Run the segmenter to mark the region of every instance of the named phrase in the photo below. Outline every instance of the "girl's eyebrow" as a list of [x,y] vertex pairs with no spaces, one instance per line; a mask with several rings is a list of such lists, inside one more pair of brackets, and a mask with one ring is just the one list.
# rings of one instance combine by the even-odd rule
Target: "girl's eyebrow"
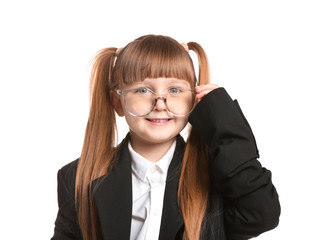
[[179,84],[188,85],[188,82],[184,80],[174,80],[169,83],[171,84]]
[[[127,87],[131,89],[135,88],[144,87],[145,87],[149,88],[154,89],[158,87],[161,87],[155,84],[150,83],[146,83],[140,82],[141,83],[136,83],[129,86]],[[184,83],[176,82],[171,82],[173,83],[165,84],[164,86],[165,88],[176,87],[188,89],[190,88],[190,86]]]
[[[177,84],[180,85],[184,85],[185,87],[189,87],[189,85],[188,81],[184,80],[174,79],[167,79],[164,84],[164,85],[168,86],[172,86]],[[157,83],[156,82],[144,80],[144,81],[134,83],[133,85],[142,85],[153,86]]]
[[179,82],[176,81],[169,83],[167,86],[184,88],[187,89],[191,88],[190,84],[187,83],[189,82]]
[[136,82],[129,85],[125,85],[130,88],[130,87],[134,88],[132,87],[145,86],[150,86],[153,84],[141,82]]

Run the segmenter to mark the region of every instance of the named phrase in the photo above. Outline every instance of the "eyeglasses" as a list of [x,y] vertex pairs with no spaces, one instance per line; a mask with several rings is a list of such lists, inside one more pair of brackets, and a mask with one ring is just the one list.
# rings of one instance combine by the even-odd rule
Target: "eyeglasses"
[[150,89],[146,87],[140,87],[138,88],[129,89],[125,90],[116,90],[117,94],[123,96],[123,101],[125,108],[130,114],[134,116],[141,117],[145,116],[151,113],[158,101],[158,100],[162,99],[166,106],[168,112],[177,117],[182,117],[186,116],[191,113],[195,106],[196,101],[194,89],[187,89],[176,87],[171,87],[166,90],[165,94],[161,94],[157,97],[156,93]]

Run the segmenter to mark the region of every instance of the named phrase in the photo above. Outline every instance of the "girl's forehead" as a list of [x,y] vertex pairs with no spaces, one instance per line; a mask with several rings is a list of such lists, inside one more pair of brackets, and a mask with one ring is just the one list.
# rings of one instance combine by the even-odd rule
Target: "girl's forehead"
[[142,81],[133,83],[133,85],[145,85],[143,84],[154,86],[164,86],[179,85],[187,87],[190,87],[190,83],[187,80],[175,78],[169,78],[162,77],[158,78],[147,78]]

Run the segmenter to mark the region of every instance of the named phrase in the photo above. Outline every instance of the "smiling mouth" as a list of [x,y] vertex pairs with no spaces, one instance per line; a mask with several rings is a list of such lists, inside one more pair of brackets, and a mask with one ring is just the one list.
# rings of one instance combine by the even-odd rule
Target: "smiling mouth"
[[150,121],[151,122],[162,123],[167,122],[173,119],[171,118],[153,118],[151,119],[147,118],[146,120]]

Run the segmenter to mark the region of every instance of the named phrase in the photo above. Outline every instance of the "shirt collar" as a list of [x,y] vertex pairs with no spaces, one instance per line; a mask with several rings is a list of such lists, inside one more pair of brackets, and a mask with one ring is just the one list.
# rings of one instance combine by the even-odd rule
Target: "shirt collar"
[[134,150],[131,145],[130,141],[129,140],[128,147],[130,153],[132,165],[132,169],[137,176],[143,181],[145,181],[146,176],[149,169],[153,166],[155,166],[160,169],[161,173],[165,175],[166,177],[168,170],[168,169],[174,153],[176,145],[176,140],[175,140],[168,151],[167,152],[161,159],[156,162],[152,162],[148,160],[136,152]]

